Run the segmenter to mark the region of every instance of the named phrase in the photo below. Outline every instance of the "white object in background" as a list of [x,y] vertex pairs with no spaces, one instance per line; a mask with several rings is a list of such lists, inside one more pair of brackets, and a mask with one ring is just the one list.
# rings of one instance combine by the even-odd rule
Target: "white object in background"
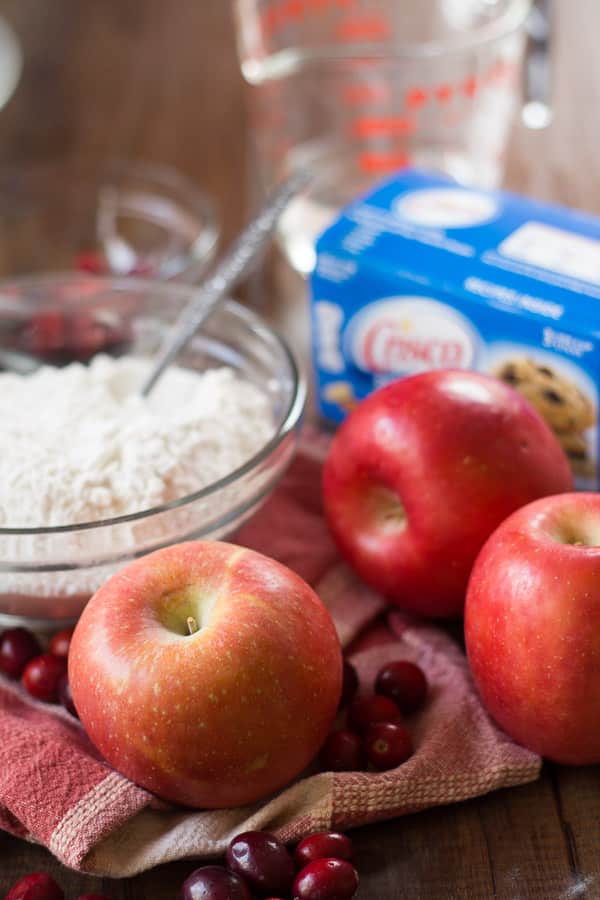
[[13,94],[21,75],[23,64],[23,57],[20,45],[13,30],[4,19],[0,18],[0,108],[6,104]]

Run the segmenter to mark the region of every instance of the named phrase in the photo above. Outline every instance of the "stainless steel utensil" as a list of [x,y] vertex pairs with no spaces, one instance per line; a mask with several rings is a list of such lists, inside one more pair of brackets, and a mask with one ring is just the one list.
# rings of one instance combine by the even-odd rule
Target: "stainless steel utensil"
[[183,310],[165,337],[157,353],[151,372],[141,388],[141,394],[145,396],[149,393],[165,369],[170,364],[187,342],[197,331],[216,306],[239,282],[249,270],[267,243],[281,214],[289,202],[308,182],[309,174],[303,170],[295,173],[283,182],[272,194],[263,208],[242,232],[219,263],[213,274],[195,291],[191,301]]

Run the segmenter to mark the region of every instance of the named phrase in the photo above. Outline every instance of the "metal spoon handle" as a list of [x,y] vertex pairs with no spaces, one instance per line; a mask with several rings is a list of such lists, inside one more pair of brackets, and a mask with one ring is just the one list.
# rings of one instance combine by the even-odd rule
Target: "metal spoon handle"
[[156,355],[151,372],[141,388],[143,397],[148,394],[163,372],[210,314],[221,299],[233,289],[247,272],[269,239],[281,214],[293,196],[305,186],[309,178],[308,173],[303,170],[292,175],[275,190],[257,216],[250,222],[231,246],[207,281],[198,288],[165,337]]

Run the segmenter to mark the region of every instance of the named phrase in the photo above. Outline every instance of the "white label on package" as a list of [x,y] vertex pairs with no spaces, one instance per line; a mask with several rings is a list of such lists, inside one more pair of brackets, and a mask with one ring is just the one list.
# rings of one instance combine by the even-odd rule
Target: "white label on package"
[[338,305],[325,301],[321,301],[315,304],[315,311],[317,330],[319,341],[318,362],[326,371],[334,373],[343,371],[345,366],[339,345],[340,341],[340,330],[343,320],[343,313]]
[[505,257],[521,261],[574,278],[600,285],[600,241],[572,233],[538,222],[530,222],[523,225],[502,242],[497,251]]
[[473,361],[476,343],[474,331],[466,319],[449,306],[431,299],[407,296],[382,299],[361,309],[350,323],[347,333],[347,352],[360,370],[376,373],[398,373],[410,374],[438,368],[469,368]]
[[484,223],[495,217],[499,208],[493,197],[472,191],[452,187],[421,190],[409,192],[393,205],[397,214],[416,224],[424,226],[444,228],[463,228]]

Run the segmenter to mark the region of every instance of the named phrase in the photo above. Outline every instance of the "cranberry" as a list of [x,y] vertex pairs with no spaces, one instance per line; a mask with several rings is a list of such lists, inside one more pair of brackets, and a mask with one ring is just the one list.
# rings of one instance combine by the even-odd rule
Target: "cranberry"
[[4,631],[0,637],[0,670],[14,679],[20,678],[27,663],[34,657],[41,653],[41,647],[36,637],[25,628],[18,627]]
[[285,845],[272,835],[258,831],[249,831],[236,836],[229,845],[226,856],[228,868],[244,879],[251,889],[262,896],[288,892],[293,882],[295,871],[293,860]]
[[196,869],[184,882],[181,891],[181,900],[252,900],[250,891],[242,879],[222,866],[212,865]]
[[359,733],[364,733],[373,724],[380,722],[393,722],[399,725],[402,721],[399,707],[390,699],[380,695],[374,695],[355,700],[349,709],[348,720],[350,728]]
[[60,310],[42,310],[33,315],[25,331],[24,336],[26,346],[33,354],[46,357],[55,353],[63,348],[67,339],[67,324],[65,316]]
[[67,672],[64,672],[60,679],[58,686],[58,700],[67,711],[73,716],[78,718],[78,714],[74,704]]
[[351,900],[358,888],[358,874],[350,862],[343,860],[330,858],[316,860],[303,868],[296,877],[292,894],[293,900]]
[[84,251],[77,255],[75,259],[75,268],[81,271],[99,275],[108,273],[108,267],[103,257],[99,253],[93,251]]
[[19,880],[10,890],[6,896],[5,900],[64,900],[64,893],[52,877],[45,873],[35,873],[26,876]]
[[56,633],[52,638],[49,645],[49,652],[58,657],[67,659],[74,628],[66,628]]
[[57,364],[63,364],[77,360],[85,362],[98,352],[114,352],[126,345],[130,339],[129,328],[98,310],[94,311],[82,310],[67,312],[47,310],[36,313],[23,330],[20,339],[20,346],[25,350],[46,361]]
[[420,667],[408,661],[396,661],[388,664],[381,669],[377,676],[375,683],[376,692],[393,700],[404,714],[409,714],[419,709],[425,702],[427,691],[427,682],[424,674]]
[[369,762],[377,769],[381,771],[394,768],[407,760],[413,753],[412,739],[404,726],[383,722],[372,725],[369,729],[365,739],[365,746]]
[[356,670],[352,664],[346,660],[343,661],[343,677],[342,688],[339,707],[344,708],[353,700],[358,688],[358,678]]
[[353,849],[351,840],[345,835],[335,832],[320,832],[308,836],[297,845],[294,856],[297,867],[301,868],[318,859],[333,858],[350,861],[352,857]]
[[22,676],[22,682],[27,691],[36,698],[47,702],[57,702],[60,680],[66,669],[66,664],[64,660],[50,654],[43,654],[32,659],[26,666]]
[[331,733],[328,737],[320,751],[319,758],[322,768],[327,771],[359,771],[366,768],[366,756],[360,737],[353,732],[345,729],[341,729]]
[[96,353],[106,349],[113,342],[112,329],[89,312],[82,311],[70,318],[68,340],[66,349],[76,359],[84,361],[90,358]]

